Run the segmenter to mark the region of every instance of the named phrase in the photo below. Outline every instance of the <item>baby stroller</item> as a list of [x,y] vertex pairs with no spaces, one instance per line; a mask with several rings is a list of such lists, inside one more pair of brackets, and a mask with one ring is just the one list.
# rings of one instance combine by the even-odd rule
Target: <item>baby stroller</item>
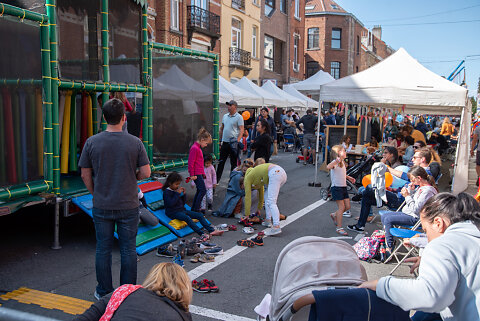
[[[360,162],[354,165],[347,170],[346,174],[354,178],[356,183],[354,184],[347,180],[347,191],[352,194],[358,194],[358,189],[362,184],[362,180],[363,176],[370,173],[373,163],[380,161],[380,155],[378,151],[376,153],[369,155],[364,156]],[[329,200],[331,196],[330,190],[331,186],[331,182],[328,187],[324,187],[320,188],[320,193],[321,197],[325,200]]]
[[[371,309],[372,315],[376,307],[370,306],[370,296],[372,300],[371,305],[376,304],[379,300],[373,291],[362,289],[352,289],[367,280],[366,272],[351,245],[341,240],[311,236],[306,236],[295,240],[288,244],[280,253],[275,267],[269,311],[267,316],[259,316],[258,320],[282,321],[309,320],[309,308],[299,308],[296,313],[292,314],[293,303],[298,299],[319,292],[326,296],[335,295],[340,291],[341,295],[349,291],[355,292],[361,290],[365,297],[368,292],[368,302],[356,299],[343,305],[350,309],[356,304],[360,315],[367,315]],[[381,299],[383,305],[388,305],[388,313],[392,310],[396,313],[404,312]],[[330,312],[335,314],[338,310],[336,306],[331,306]],[[334,320],[323,315],[316,320]],[[409,320],[408,313],[404,311],[405,319],[399,318],[394,320]]]

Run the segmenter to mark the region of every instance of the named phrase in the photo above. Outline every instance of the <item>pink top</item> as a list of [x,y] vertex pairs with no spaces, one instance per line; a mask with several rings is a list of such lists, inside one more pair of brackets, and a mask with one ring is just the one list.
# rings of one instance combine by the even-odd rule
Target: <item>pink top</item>
[[207,189],[212,189],[215,184],[216,186],[217,182],[216,173],[215,169],[213,165],[208,166],[210,167],[206,167],[204,168],[206,177],[205,181],[205,185]]
[[204,166],[203,152],[202,151],[199,143],[195,142],[192,146],[189,153],[188,164],[188,171],[190,176],[205,175]]

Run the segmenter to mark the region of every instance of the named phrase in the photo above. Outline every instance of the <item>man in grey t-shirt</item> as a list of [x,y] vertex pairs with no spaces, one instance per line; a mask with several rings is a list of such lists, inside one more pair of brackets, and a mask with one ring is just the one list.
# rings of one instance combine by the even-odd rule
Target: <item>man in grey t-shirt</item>
[[237,162],[239,155],[239,151],[238,144],[241,140],[244,132],[244,121],[241,115],[237,111],[238,106],[236,101],[232,100],[226,103],[229,113],[223,116],[222,122],[220,128],[220,135],[221,143],[219,161],[216,174],[217,176],[217,182],[219,182],[221,178],[226,161],[230,156],[231,170],[232,170],[237,166]]
[[117,232],[119,240],[121,259],[120,284],[136,284],[137,269],[136,252],[136,237],[139,218],[139,205],[137,180],[148,178],[151,173],[148,157],[142,142],[136,137],[121,130],[126,120],[124,103],[117,99],[111,99],[105,103],[102,109],[107,125],[107,130],[87,139],[80,158],[81,175],[86,187],[93,196],[93,217],[97,239],[95,267],[96,267],[97,284],[95,295],[97,299],[113,291],[111,268],[111,255],[114,238],[115,226],[117,226]]

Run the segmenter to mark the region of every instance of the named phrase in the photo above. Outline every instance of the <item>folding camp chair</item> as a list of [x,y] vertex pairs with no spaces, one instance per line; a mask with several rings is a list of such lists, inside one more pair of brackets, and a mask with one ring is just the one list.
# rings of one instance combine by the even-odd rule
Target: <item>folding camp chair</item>
[[293,134],[285,134],[283,135],[284,141],[284,151],[287,152],[289,147],[292,147],[292,151],[295,151],[295,139]]
[[[416,235],[422,233],[418,229],[421,223],[419,219],[418,222],[409,229],[403,228],[394,228],[390,229],[391,235],[395,237],[400,241],[398,246],[393,250],[390,256],[386,259],[385,263],[389,262],[394,257],[398,263],[394,267],[389,274],[389,275],[393,274],[396,269],[411,255],[418,256],[418,252],[414,246],[408,248],[404,245],[403,240],[405,239],[414,237]],[[402,246],[407,252],[400,252]],[[400,260],[400,256],[404,256],[401,258]]]

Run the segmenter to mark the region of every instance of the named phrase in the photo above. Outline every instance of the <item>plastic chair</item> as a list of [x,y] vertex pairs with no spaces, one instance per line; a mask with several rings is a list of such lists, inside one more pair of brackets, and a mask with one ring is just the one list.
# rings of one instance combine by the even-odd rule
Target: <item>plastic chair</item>
[[292,147],[293,151],[295,150],[295,139],[293,134],[285,134],[283,135],[284,141],[284,151],[287,152],[289,147]]
[[[403,240],[409,238],[411,238],[416,235],[422,233],[416,230],[420,227],[421,223],[419,219],[418,222],[409,229],[401,228],[394,228],[390,229],[391,235],[399,239],[400,243],[394,250],[384,263],[389,262],[394,257],[398,262],[390,272],[389,275],[393,274],[398,267],[411,255],[419,256],[417,251],[415,247],[413,246],[409,249],[404,245]],[[407,252],[400,252],[402,246]],[[399,256],[403,256],[400,260]]]

